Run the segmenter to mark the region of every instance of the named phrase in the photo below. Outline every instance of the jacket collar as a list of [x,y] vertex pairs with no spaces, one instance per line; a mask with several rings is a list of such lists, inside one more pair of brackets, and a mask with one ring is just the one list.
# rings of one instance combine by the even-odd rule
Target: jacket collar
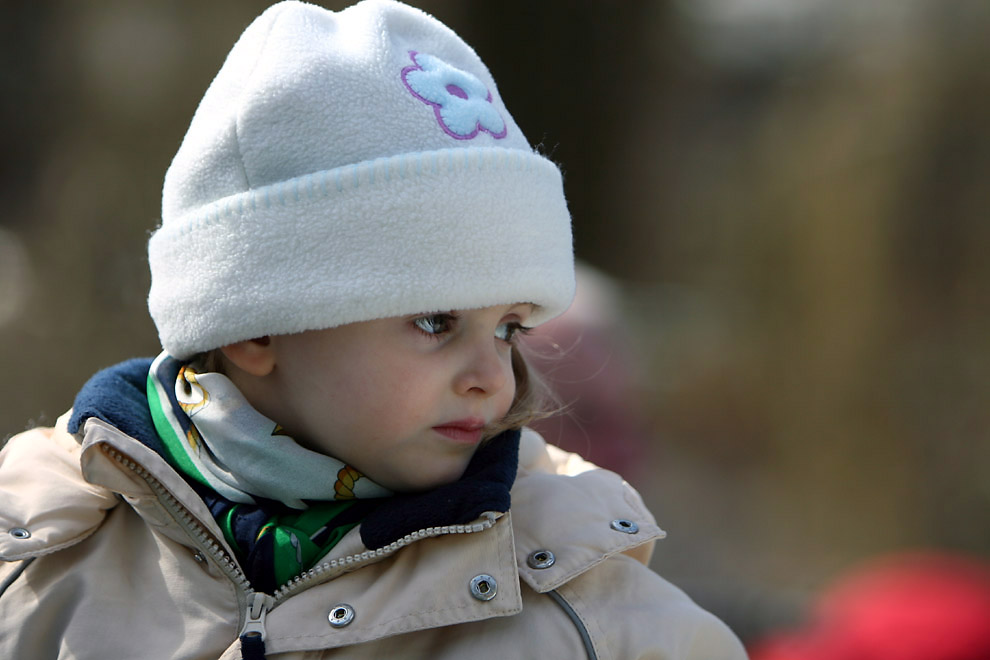
[[520,451],[521,459],[518,478],[512,492],[515,545],[520,577],[535,591],[543,593],[553,590],[582,574],[611,556],[622,553],[630,555],[646,564],[651,556],[654,542],[666,536],[635,490],[617,474],[597,467],[546,443],[533,431],[527,429],[523,434]]
[[[368,562],[359,570],[348,569],[345,562],[328,578],[285,601],[268,614],[266,646],[270,653],[317,650],[358,644],[391,635],[516,614],[522,610],[522,583],[538,593],[552,592],[615,554],[648,551],[654,540],[663,536],[635,491],[618,476],[590,465],[547,445],[535,432],[525,431],[522,438],[520,471],[513,490],[513,509],[484,532],[463,534],[454,532],[413,542],[385,562]],[[344,604],[357,614],[350,625],[334,630],[310,613],[334,609],[334,603]],[[470,596],[470,580],[482,576],[491,579],[498,595],[486,602]],[[335,550],[354,552],[353,537],[347,537]],[[237,657],[233,649],[225,658]]]

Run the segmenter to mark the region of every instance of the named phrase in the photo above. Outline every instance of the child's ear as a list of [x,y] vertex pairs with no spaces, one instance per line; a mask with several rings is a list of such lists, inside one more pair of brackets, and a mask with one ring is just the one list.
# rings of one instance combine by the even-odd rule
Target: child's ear
[[221,351],[227,360],[243,371],[255,376],[264,376],[270,374],[275,365],[275,357],[271,345],[270,337],[265,336],[258,338],[242,341],[221,347]]

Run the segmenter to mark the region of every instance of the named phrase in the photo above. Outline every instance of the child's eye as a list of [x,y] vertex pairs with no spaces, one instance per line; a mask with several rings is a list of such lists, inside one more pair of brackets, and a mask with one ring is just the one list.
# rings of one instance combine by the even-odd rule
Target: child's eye
[[456,320],[455,316],[449,313],[437,313],[419,317],[413,320],[414,326],[421,331],[432,337],[438,337],[452,330]]
[[526,327],[515,321],[499,325],[496,330],[495,334],[496,338],[506,342],[512,342],[517,334],[526,334],[531,328]]

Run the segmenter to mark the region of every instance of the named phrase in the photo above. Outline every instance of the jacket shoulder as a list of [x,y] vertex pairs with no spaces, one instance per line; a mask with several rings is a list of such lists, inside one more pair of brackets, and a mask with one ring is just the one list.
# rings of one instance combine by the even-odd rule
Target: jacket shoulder
[[579,630],[583,630],[596,658],[657,658],[667,660],[745,659],[746,655],[740,641],[725,624],[693,602],[685,593],[646,567],[655,542],[665,537],[638,493],[620,476],[546,443],[532,430],[523,433],[520,452],[520,472],[512,496],[512,517],[520,579],[535,592],[547,595],[559,605]]
[[[521,579],[540,594],[552,590],[611,556],[623,553],[634,557],[644,564],[648,562],[655,541],[665,536],[637,492],[617,474],[600,468],[574,455],[547,444],[534,432],[527,429],[521,439],[519,474],[512,491],[512,518]],[[532,558],[546,552],[553,556],[553,563],[549,566]]]
[[55,428],[35,428],[12,437],[0,452],[0,560],[12,561],[47,554],[72,545],[92,534],[104,519],[107,510],[116,506],[118,500],[110,490],[86,482],[80,470],[81,445],[65,428],[66,416],[62,416]]
[[612,557],[555,590],[554,596],[576,624],[587,631],[597,659],[654,658],[668,660],[746,660],[746,651],[736,635],[720,620],[694,603],[684,592],[630,557],[621,555]]
[[519,461],[520,470],[527,472],[535,472],[573,476],[592,470],[601,469],[594,464],[571,452],[566,451],[546,442],[539,433],[528,427],[523,429],[520,438]]

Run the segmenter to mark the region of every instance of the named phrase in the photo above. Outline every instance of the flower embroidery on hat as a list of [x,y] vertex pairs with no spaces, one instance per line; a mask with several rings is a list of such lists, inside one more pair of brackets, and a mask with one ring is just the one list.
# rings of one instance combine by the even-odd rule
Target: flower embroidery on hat
[[507,125],[492,103],[492,94],[477,77],[453,66],[436,57],[410,50],[409,54],[413,64],[402,69],[402,79],[408,89],[416,98],[433,107],[437,122],[447,134],[456,139],[473,139],[482,130],[498,140],[507,136]]

